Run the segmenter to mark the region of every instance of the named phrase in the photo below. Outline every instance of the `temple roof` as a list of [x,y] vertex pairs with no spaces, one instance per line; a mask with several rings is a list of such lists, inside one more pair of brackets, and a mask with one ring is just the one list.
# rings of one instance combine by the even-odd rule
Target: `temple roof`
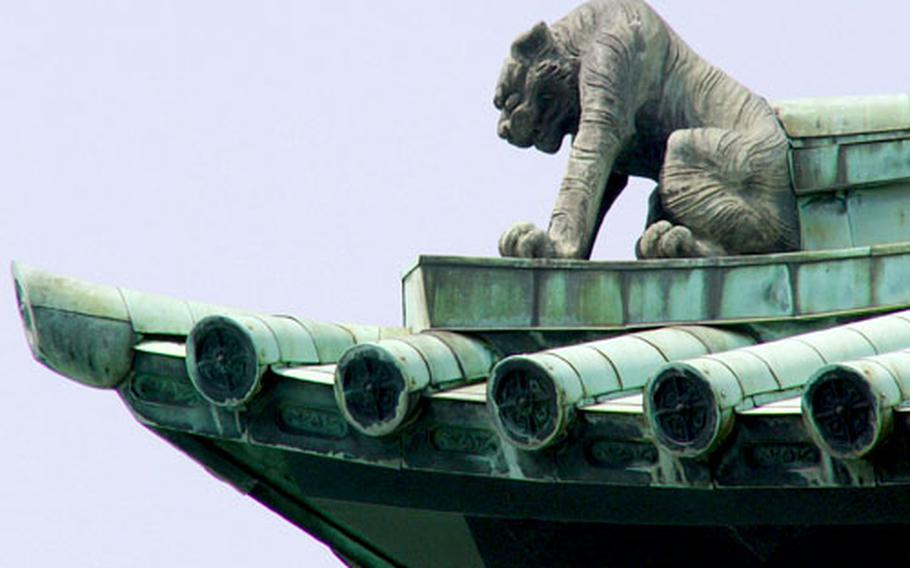
[[[475,517],[537,518],[552,521],[688,525],[699,522],[697,511],[711,510],[715,523],[742,523],[742,509],[748,501],[750,523],[809,522],[820,515],[850,523],[899,522],[910,510],[903,488],[910,466],[904,442],[910,419],[904,400],[904,349],[910,348],[909,298],[866,304],[792,317],[694,321],[657,320],[634,326],[613,325],[584,329],[493,326],[453,331],[436,325],[424,330],[341,325],[234,310],[82,282],[19,265],[13,267],[21,313],[35,357],[53,369],[87,385],[115,390],[137,420],[224,479],[328,543],[354,562],[395,564],[408,554],[376,529],[359,525],[360,514],[346,507],[367,506]],[[874,394],[873,422],[850,425],[846,439],[827,418],[812,419],[807,413],[829,409],[825,391],[845,386]],[[766,260],[796,271],[809,264],[901,257],[904,249],[781,255]],[[526,263],[539,284],[556,274],[571,288],[573,278],[602,273],[626,274],[631,265],[602,263],[577,270],[564,262]],[[470,272],[504,264],[506,274],[522,275],[517,262],[444,259],[447,271],[459,265],[471,283]],[[859,365],[879,365],[885,378],[867,384],[849,373]],[[858,490],[878,506],[844,512]],[[458,544],[471,536],[452,531],[453,559],[473,549]],[[695,407],[665,402],[685,391]],[[415,270],[435,270],[440,260],[424,258]],[[804,386],[814,381],[821,396],[807,400]],[[508,504],[489,497],[503,490],[515,496]],[[856,416],[866,416],[861,400],[851,399]],[[724,267],[724,261],[705,262],[704,269]],[[727,384],[712,365],[732,374]],[[751,259],[746,267],[766,266]]]

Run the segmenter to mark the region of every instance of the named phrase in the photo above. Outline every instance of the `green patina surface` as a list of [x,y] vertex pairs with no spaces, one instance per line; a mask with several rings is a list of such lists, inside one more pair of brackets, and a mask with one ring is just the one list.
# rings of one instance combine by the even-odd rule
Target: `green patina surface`
[[406,324],[413,329],[503,330],[590,329],[610,330],[687,323],[733,324],[762,321],[783,323],[834,315],[859,316],[910,306],[910,288],[899,285],[910,272],[910,244],[865,246],[841,251],[818,251],[748,257],[628,262],[588,262],[552,260],[486,259],[423,256],[404,276],[404,296],[419,299],[406,303]]
[[[713,450],[733,428],[734,411],[741,412],[755,407],[798,395],[814,372],[830,363],[850,361],[910,348],[910,312],[903,311],[811,333],[693,358],[680,358],[655,371],[645,390],[645,413],[659,442],[671,451],[690,456],[699,456]],[[858,395],[846,395],[834,389],[826,399],[844,399],[832,402],[830,410],[839,423],[842,437],[853,438],[857,432],[868,428],[869,422],[862,418],[859,424],[852,423],[859,415],[848,417],[844,409],[853,405],[873,406]],[[680,425],[692,420],[692,408],[678,409],[674,406],[682,393],[703,393],[699,408],[702,418],[694,421],[701,426],[682,429]],[[895,393],[896,405],[904,401]],[[670,392],[670,396],[661,396],[661,389]]]
[[790,139],[790,160],[791,182],[797,196],[801,227],[801,246],[805,251],[910,241],[910,213],[908,209],[910,186],[910,96],[902,94],[887,96],[833,98],[782,102],[775,105],[779,117]]
[[889,132],[897,130],[910,129],[910,95],[906,94],[812,98],[771,103],[789,136],[797,138],[812,138],[858,134],[871,134]]

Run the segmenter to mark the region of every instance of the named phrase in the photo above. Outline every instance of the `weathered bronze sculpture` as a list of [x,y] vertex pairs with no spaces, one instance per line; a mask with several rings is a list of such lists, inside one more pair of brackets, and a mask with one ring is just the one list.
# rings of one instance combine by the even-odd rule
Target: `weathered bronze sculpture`
[[643,258],[712,256],[734,254],[780,252],[799,248],[799,231],[796,206],[787,171],[787,137],[768,103],[698,56],[641,0],[592,0],[550,27],[542,22],[516,40],[499,79],[494,102],[502,112],[498,128],[499,135],[515,145],[553,153],[559,149],[564,135],[573,134],[571,155],[546,233],[526,222],[510,228],[499,241],[502,256],[588,258],[605,214],[631,175],[660,180],[652,202],[647,228],[638,243],[637,254]]

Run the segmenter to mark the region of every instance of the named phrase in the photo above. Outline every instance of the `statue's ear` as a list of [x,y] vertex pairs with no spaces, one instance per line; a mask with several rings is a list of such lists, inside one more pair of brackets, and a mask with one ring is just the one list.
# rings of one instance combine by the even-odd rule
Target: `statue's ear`
[[520,60],[532,60],[537,56],[548,50],[554,46],[554,40],[551,31],[545,22],[540,22],[534,26],[531,30],[520,36],[514,42],[511,49],[513,57]]

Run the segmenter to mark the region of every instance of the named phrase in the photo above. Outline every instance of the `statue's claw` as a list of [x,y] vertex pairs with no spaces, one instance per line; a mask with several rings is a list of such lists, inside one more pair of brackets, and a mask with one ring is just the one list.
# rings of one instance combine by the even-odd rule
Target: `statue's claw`
[[716,256],[725,254],[721,246],[696,238],[688,227],[680,225],[674,225],[664,219],[650,225],[641,236],[636,245],[636,254],[639,259],[662,258],[678,258]]
[[502,257],[514,257],[535,258],[550,257],[554,256],[552,245],[545,231],[541,230],[531,223],[519,223],[504,232],[499,241],[499,251]]

